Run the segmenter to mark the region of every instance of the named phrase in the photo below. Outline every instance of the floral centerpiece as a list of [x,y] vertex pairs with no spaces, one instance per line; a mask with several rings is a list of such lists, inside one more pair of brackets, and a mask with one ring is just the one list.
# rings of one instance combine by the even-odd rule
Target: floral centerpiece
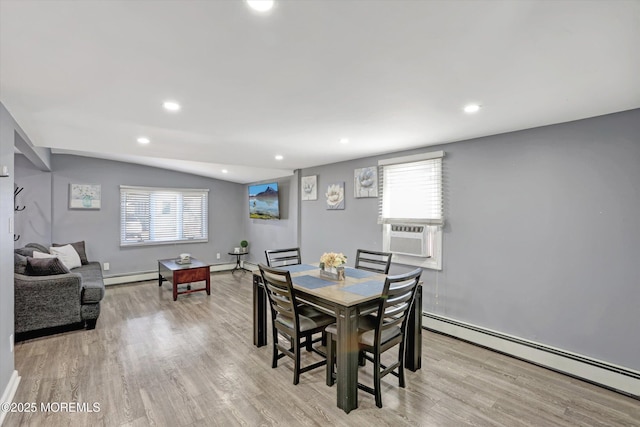
[[335,280],[344,280],[344,269],[343,264],[345,264],[348,258],[342,253],[329,252],[323,254],[320,259],[320,271],[321,275]]

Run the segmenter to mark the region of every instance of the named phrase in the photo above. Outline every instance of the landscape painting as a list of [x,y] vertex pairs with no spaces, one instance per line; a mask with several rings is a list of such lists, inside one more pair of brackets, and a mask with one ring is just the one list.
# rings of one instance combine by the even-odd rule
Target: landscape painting
[[249,185],[249,206],[250,218],[255,219],[264,219],[268,220],[280,218],[278,194],[278,183],[271,183],[267,184]]

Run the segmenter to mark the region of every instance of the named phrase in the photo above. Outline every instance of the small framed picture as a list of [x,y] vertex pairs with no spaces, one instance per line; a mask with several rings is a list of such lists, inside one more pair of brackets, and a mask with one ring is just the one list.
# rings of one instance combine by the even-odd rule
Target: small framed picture
[[69,191],[69,209],[101,209],[101,186],[98,184],[70,184]]
[[313,175],[311,176],[306,176],[302,177],[301,182],[301,200],[317,200],[317,175]]
[[329,184],[327,188],[326,197],[326,205],[328,210],[345,210],[345,204],[344,194],[345,182],[339,182],[337,183]]
[[378,182],[377,167],[374,166],[357,169],[354,170],[354,198],[367,198],[378,197]]

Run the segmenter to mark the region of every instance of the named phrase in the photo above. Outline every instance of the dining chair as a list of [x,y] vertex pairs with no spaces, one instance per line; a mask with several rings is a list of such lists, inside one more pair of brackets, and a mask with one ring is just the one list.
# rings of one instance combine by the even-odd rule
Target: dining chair
[[[382,408],[381,387],[381,379],[390,373],[399,378],[399,386],[405,388],[404,366],[405,338],[407,325],[410,311],[413,306],[422,270],[419,268],[411,272],[386,278],[377,311],[371,315],[359,317],[358,338],[359,351],[364,353],[365,359],[373,362],[374,370],[374,388],[358,383],[358,388],[374,395],[377,407]],[[326,381],[329,386],[333,385],[335,380],[336,340],[337,332],[337,327],[335,323],[326,327],[327,339],[327,356]],[[398,359],[393,364],[386,366],[381,363],[381,354],[398,345]]]
[[267,266],[272,267],[279,267],[287,265],[292,265],[301,264],[301,258],[300,247],[294,248],[278,249],[266,250],[265,254],[267,262]]
[[388,274],[391,263],[392,253],[386,252],[371,251],[358,248],[356,257],[355,266],[356,269],[361,269],[384,274]]
[[[299,384],[299,374],[326,365],[326,356],[312,347],[313,335],[317,333],[323,333],[326,326],[335,322],[335,318],[312,307],[298,303],[289,272],[268,267],[263,264],[258,265],[271,307],[273,340],[273,349],[272,368],[276,368],[279,359],[286,355],[294,360],[294,374],[293,385]],[[303,345],[303,339],[307,351],[314,351],[325,359],[304,367],[301,366],[301,349]],[[289,340],[290,347],[283,346],[278,339],[279,333]]]

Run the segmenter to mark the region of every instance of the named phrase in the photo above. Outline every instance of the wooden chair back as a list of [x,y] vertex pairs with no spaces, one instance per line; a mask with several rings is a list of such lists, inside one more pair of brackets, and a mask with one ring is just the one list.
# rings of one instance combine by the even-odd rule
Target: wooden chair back
[[357,252],[355,264],[355,269],[361,269],[384,274],[388,274],[391,263],[392,253],[385,252],[371,251],[362,249],[358,249]]
[[[418,284],[423,269],[419,268],[407,273],[394,276],[387,276],[381,297],[377,315],[377,323],[375,333],[375,346],[378,352],[383,352],[387,349],[394,346],[403,339],[406,330],[408,315],[414,303]],[[384,342],[382,337],[389,336],[393,336],[394,334],[385,333],[392,328],[400,328],[401,334],[394,339]]]
[[275,249],[265,251],[267,266],[272,267],[281,267],[287,265],[292,265],[301,264],[301,257],[300,248],[296,247],[297,248]]
[[268,267],[263,264],[259,264],[259,268],[271,307],[272,318],[273,322],[278,315],[283,321],[278,323],[283,324],[287,323],[296,325],[291,332],[295,333],[297,329],[298,319],[296,301],[290,274],[289,272]]

